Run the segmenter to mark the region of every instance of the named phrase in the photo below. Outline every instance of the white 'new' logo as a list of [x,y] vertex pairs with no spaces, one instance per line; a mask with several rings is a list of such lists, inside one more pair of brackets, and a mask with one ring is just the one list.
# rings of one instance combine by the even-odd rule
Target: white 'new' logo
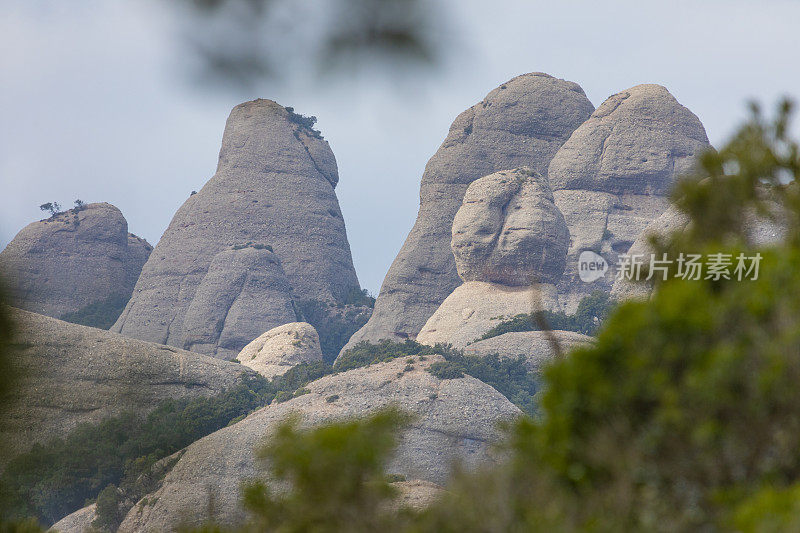
[[603,277],[608,269],[608,264],[602,256],[590,250],[585,250],[579,255],[578,262],[578,271],[580,279],[584,282],[590,283]]

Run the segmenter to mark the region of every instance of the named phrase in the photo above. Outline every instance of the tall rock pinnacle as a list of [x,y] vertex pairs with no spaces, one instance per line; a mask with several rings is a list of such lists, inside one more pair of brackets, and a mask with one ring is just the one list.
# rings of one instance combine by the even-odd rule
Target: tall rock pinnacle
[[[345,225],[334,190],[338,180],[337,164],[330,148],[308,119],[272,101],[260,99],[235,106],[226,124],[216,175],[196,194],[189,197],[174,217],[143,270],[131,300],[112,330],[129,336],[232,359],[249,342],[272,327],[297,320],[291,311],[291,299],[341,302],[358,283],[345,230]],[[259,252],[231,253],[250,248]],[[211,302],[219,308],[209,309]]]

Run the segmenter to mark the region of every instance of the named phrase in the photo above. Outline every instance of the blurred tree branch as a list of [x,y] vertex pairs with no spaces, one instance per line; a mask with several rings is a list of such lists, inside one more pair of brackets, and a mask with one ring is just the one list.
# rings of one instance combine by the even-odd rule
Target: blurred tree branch
[[262,80],[284,81],[295,76],[342,74],[378,66],[392,72],[423,67],[435,67],[442,62],[442,43],[440,38],[445,28],[439,0],[330,0],[323,3],[299,0],[183,0],[169,5],[180,9],[179,18],[187,42],[199,61],[198,66],[204,81],[249,87]]

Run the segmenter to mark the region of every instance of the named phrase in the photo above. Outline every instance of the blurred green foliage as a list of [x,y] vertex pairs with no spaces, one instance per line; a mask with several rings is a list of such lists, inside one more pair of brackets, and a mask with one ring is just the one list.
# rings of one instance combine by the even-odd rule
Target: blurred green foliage
[[299,418],[290,418],[279,426],[267,445],[257,453],[264,462],[275,480],[289,484],[293,490],[286,492],[273,491],[262,483],[253,484],[244,490],[244,506],[251,511],[252,521],[248,528],[260,531],[314,531],[319,532],[366,531],[389,531],[394,529],[396,520],[387,507],[395,493],[384,472],[385,465],[397,444],[399,432],[412,421],[408,416],[390,407],[363,419],[357,419],[307,430],[299,429]]

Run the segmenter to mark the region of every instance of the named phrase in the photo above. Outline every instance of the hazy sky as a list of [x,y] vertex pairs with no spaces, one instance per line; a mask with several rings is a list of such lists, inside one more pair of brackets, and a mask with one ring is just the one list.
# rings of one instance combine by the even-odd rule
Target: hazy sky
[[541,71],[579,83],[595,106],[614,93],[640,83],[662,83],[701,119],[713,144],[720,144],[745,115],[745,102],[753,97],[770,106],[780,95],[800,96],[800,2],[787,1],[561,2],[447,0],[448,12],[460,39],[452,61],[435,74],[388,79],[363,74],[345,80],[283,85],[266,83],[251,91],[209,91],[187,77],[185,54],[174,21],[158,0],[83,1],[2,0],[0,23],[0,249],[25,225],[42,217],[37,205],[54,200],[68,207],[76,197],[88,202],[107,201],[121,208],[131,231],[156,244],[177,208],[214,174],[224,123],[231,108],[241,101],[263,96],[315,116],[338,161],[340,180],[337,190],[361,284],[375,293],[417,215],[419,182],[427,159],[436,151],[456,115],[508,79],[524,72]]

